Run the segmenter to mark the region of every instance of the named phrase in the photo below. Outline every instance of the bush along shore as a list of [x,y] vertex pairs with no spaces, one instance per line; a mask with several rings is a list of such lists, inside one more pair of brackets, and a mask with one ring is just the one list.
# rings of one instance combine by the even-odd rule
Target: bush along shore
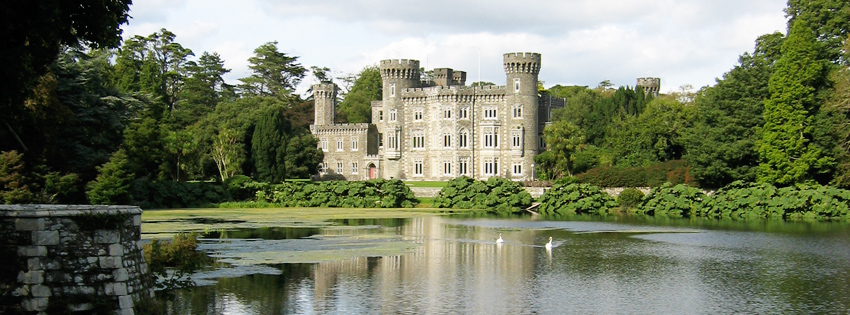
[[689,218],[696,217],[745,220],[760,219],[781,219],[795,221],[839,221],[850,222],[850,190],[827,186],[801,184],[785,187],[776,187],[770,184],[736,181],[708,195],[699,189],[682,184],[675,185],[668,183],[652,189],[648,195],[641,197],[632,191],[628,197],[620,198],[624,202],[619,202],[595,186],[587,184],[569,183],[555,183],[540,199],[539,212],[544,215],[593,214],[607,214],[624,212],[645,215]]
[[462,176],[448,182],[440,191],[433,202],[434,207],[441,208],[466,209],[478,209],[487,210],[498,213],[506,213],[519,212],[528,207],[532,204],[532,196],[518,183],[505,178],[492,177],[485,181],[475,180],[469,177]]

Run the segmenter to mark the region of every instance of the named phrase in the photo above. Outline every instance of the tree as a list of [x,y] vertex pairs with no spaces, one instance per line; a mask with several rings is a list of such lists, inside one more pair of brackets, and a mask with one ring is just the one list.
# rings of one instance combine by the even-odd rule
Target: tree
[[26,202],[32,198],[32,194],[24,181],[22,172],[24,167],[21,154],[15,151],[0,152],[0,203],[9,204]]
[[573,155],[580,146],[585,143],[585,137],[581,130],[576,126],[566,121],[559,121],[544,127],[544,138],[548,151],[552,152],[552,160],[555,161],[552,174],[556,177],[560,177],[564,175],[572,176],[572,171]]
[[376,66],[365,67],[359,74],[358,74],[350,91],[344,95],[344,99],[339,103],[337,112],[339,113],[338,117],[341,123],[371,123],[371,101],[382,100],[382,79],[380,73],[380,69]]
[[850,34],[850,2],[841,0],[789,0],[785,11],[788,18],[789,35],[794,23],[800,21],[809,27],[814,33],[814,39],[823,44],[819,49],[823,53],[821,56],[833,63],[848,65],[850,62],[843,54],[842,46],[844,41]]
[[738,65],[718,79],[716,86],[703,88],[695,94],[694,106],[696,110],[694,122],[684,134],[683,141],[685,154],[683,158],[689,162],[690,172],[702,187],[719,188],[737,180],[755,181],[758,164],[758,155],[755,145],[758,138],[757,131],[764,123],[763,115],[764,101],[770,96],[768,82],[777,59],[781,56],[781,46],[784,39],[783,34],[778,32],[760,36],[756,41],[752,54],[744,53],[739,59]]
[[[830,75],[830,81],[834,82],[834,90],[824,107],[841,120],[832,126],[832,132],[838,142],[839,151],[837,155],[838,162],[836,175],[832,184],[847,189],[850,185],[850,127],[850,90],[850,69],[843,67],[834,69]],[[850,35],[844,44],[845,58],[850,58]]]
[[774,72],[769,81],[770,97],[764,104],[764,125],[760,131],[761,136],[757,143],[760,162],[757,175],[759,181],[779,185],[788,185],[813,179],[816,173],[828,171],[833,162],[830,156],[826,156],[824,150],[812,141],[812,135],[814,118],[819,109],[816,99],[816,90],[824,84],[826,67],[824,61],[818,58],[818,49],[814,34],[804,20],[794,22],[782,47],[782,57],[777,61]]
[[[102,1],[85,0],[75,1],[47,0],[43,1],[12,0],[4,2],[0,17],[4,24],[0,31],[0,62],[0,77],[4,78],[4,84],[0,85],[0,122],[3,132],[0,136],[10,138],[20,135],[22,131],[16,128],[21,120],[27,119],[29,111],[23,106],[23,102],[31,92],[40,77],[48,71],[48,67],[56,58],[63,46],[87,45],[93,48],[114,47],[120,43],[121,37],[120,25],[127,23],[130,0]],[[21,141],[15,144],[21,149],[26,150],[26,144]]]
[[665,97],[652,100],[647,106],[644,112],[637,116],[629,116],[612,124],[606,143],[616,165],[634,167],[648,165],[652,163],[680,159],[683,153],[683,148],[681,137],[692,118],[685,105],[672,97]]
[[306,69],[296,62],[299,57],[292,57],[278,51],[277,42],[267,42],[254,50],[255,56],[249,58],[249,67],[253,72],[251,76],[239,80],[243,82],[239,87],[243,94],[258,96],[274,96],[283,99],[287,99],[306,74]]
[[231,88],[224,81],[223,76],[231,70],[224,68],[224,62],[216,52],[211,54],[204,52],[199,58],[197,62],[192,61],[188,62],[186,67],[187,75],[183,88],[180,92],[175,108],[169,119],[175,127],[185,127],[198,121],[205,115],[214,111],[215,107],[222,99],[226,91]]
[[99,174],[96,179],[87,185],[86,194],[91,204],[129,204],[131,200],[131,195],[129,191],[130,184],[133,179],[133,174],[127,172],[128,166],[128,159],[124,150],[118,150],[113,154],[108,162],[101,166],[97,167]]
[[241,143],[242,136],[236,130],[227,128],[223,128],[214,136],[210,153],[217,167],[222,182],[235,175],[239,172],[242,163],[244,158],[244,144]]
[[286,153],[286,145],[291,135],[291,126],[288,120],[283,118],[280,109],[273,109],[270,111],[266,112],[259,118],[253,135],[252,146],[252,155],[254,159],[256,173],[255,178],[259,181],[274,183],[283,182],[286,178],[287,173],[285,159]]

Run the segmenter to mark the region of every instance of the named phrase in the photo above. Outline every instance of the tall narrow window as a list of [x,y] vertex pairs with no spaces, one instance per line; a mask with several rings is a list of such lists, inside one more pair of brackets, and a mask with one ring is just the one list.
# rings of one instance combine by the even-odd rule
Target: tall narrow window
[[461,148],[467,148],[468,142],[468,132],[464,129],[459,132],[458,143],[458,147]]
[[422,109],[417,109],[414,113],[414,120],[417,121],[421,121],[423,118],[423,113]]
[[452,173],[452,165],[451,161],[445,160],[447,161],[443,161],[443,174],[446,175],[451,175]]
[[468,111],[469,111],[468,107],[463,107],[459,109],[459,113],[458,118],[463,119],[467,119],[468,117]]
[[484,174],[490,176],[497,176],[498,174],[499,162],[498,158],[484,158]]
[[446,132],[443,136],[443,147],[446,148],[451,148],[452,146],[452,138],[451,134],[447,133]]
[[343,174],[343,162],[338,162],[337,165],[337,173],[339,174]]
[[499,127],[483,127],[483,144],[485,148],[498,148],[499,144],[498,137]]
[[521,138],[522,132],[519,130],[512,130],[514,131],[511,131],[512,142],[511,140],[512,148],[517,149],[521,149],[522,147],[522,136]]
[[394,109],[393,109],[389,111],[389,121],[397,121],[397,111]]
[[514,78],[514,85],[515,93],[519,92],[520,90],[520,78]]
[[321,147],[322,151],[327,152],[328,152],[328,139],[324,138],[321,141]]
[[520,104],[518,104],[513,107],[512,116],[514,118],[522,118],[522,105]]
[[513,175],[517,175],[516,176],[522,175],[522,164],[520,163],[514,163],[513,166]]
[[458,167],[459,175],[468,175],[469,173],[469,168],[468,170],[469,163],[469,159],[467,158],[461,158],[459,161]]
[[496,119],[497,117],[497,108],[494,106],[488,106],[483,108],[484,114],[484,118],[487,119]]
[[337,151],[342,151],[343,149],[343,140],[339,139],[337,141]]
[[424,143],[425,135],[424,137],[424,132],[425,131],[420,130],[412,132],[412,148],[415,149],[424,149]]
[[390,96],[393,97],[395,96],[395,85],[394,83],[390,85]]
[[445,107],[442,109],[443,115],[443,119],[451,119],[452,117],[452,111],[450,107]]
[[358,149],[358,140],[356,139],[352,139],[351,148],[352,151],[357,151]]
[[356,162],[352,162],[352,169],[351,173],[353,174],[357,174],[358,172],[358,163]]
[[383,121],[383,112],[384,111],[380,110],[378,112],[378,119],[379,121]]
[[423,161],[421,160],[415,160],[414,163],[414,175],[417,176],[422,176],[423,174]]
[[395,149],[399,148],[395,145],[397,144],[395,135],[391,135],[388,135],[388,145],[389,149]]

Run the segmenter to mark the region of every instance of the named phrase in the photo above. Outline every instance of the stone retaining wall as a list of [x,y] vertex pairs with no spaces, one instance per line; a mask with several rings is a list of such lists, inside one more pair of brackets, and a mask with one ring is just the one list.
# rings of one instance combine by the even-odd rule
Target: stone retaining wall
[[133,305],[142,298],[153,296],[152,284],[140,245],[141,208],[128,206],[13,205],[0,205],[0,256],[3,262],[0,266],[0,314],[11,313],[36,314],[134,314]]

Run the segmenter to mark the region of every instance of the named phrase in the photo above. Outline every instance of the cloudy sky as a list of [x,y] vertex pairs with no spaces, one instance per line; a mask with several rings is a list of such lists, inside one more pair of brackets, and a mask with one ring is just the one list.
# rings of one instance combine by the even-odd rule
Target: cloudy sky
[[[357,0],[133,0],[130,24],[124,26],[124,36],[148,35],[164,27],[177,35],[176,41],[199,55],[204,51],[220,53],[231,73],[224,78],[232,84],[249,75],[248,60],[255,48],[266,42],[277,41],[279,50],[295,57],[304,66],[330,67],[339,76],[357,72],[384,59],[417,59],[428,69],[447,67],[468,72],[468,83],[480,80],[505,85],[501,56],[507,52],[537,52],[542,54],[541,78],[547,88],[556,84],[595,86],[605,79],[619,86],[634,85],[637,77],[653,76],[662,78],[662,91],[673,91],[686,84],[697,87],[714,84],[715,80],[735,65],[740,54],[752,50],[755,39],[760,35],[777,31],[785,32],[784,0],[547,0],[429,1]],[[315,79],[307,76],[298,91],[304,91]]]

